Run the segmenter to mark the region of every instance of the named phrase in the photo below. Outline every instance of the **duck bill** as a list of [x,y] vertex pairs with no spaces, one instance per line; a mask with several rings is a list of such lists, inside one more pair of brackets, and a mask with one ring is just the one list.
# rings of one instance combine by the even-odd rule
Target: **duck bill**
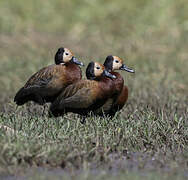
[[134,70],[129,68],[124,64],[120,67],[120,70],[124,70],[131,73],[135,73],[135,71]]
[[72,62],[78,65],[83,66],[85,65],[80,61],[79,62],[77,58],[73,56],[71,60],[71,62]]
[[116,76],[111,74],[111,73],[106,70],[103,71],[104,75],[104,76],[114,79],[116,78]]

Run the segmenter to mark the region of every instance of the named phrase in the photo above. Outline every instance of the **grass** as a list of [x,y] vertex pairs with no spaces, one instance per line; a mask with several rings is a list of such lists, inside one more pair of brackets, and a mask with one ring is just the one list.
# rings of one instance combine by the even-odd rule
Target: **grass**
[[[117,178],[138,179],[142,177],[146,179],[153,179],[159,176],[163,179],[181,179],[187,177],[188,159],[188,101],[188,60],[187,46],[188,42],[187,35],[188,27],[187,23],[188,7],[186,0],[175,1],[171,0],[162,0],[156,1],[142,0],[132,1],[128,0],[124,1],[119,0],[106,2],[102,1],[74,1],[46,0],[45,2],[33,0],[26,3],[22,0],[15,1],[9,0],[1,0],[0,5],[0,52],[1,56],[0,67],[0,125],[11,127],[17,131],[7,134],[5,130],[0,129],[0,174],[7,178],[7,174],[22,176],[25,171],[32,177],[36,179],[44,179],[51,177],[57,179],[61,177],[69,179],[79,178],[84,179],[110,179]],[[13,98],[16,92],[32,74],[42,67],[53,63],[54,54],[59,46],[64,46],[72,49],[76,56],[86,64],[93,59],[103,63],[106,56],[110,54],[122,57],[127,65],[135,69],[136,75],[121,72],[130,91],[129,98],[125,108],[113,120],[90,117],[85,125],[80,124],[78,115],[69,114],[63,118],[51,119],[47,117],[48,106],[44,109],[36,104],[30,103],[18,108],[13,102]],[[28,169],[34,170],[28,173]]]

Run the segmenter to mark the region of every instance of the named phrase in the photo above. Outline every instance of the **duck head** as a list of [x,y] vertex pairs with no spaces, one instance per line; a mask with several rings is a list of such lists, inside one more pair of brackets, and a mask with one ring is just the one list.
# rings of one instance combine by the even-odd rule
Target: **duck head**
[[90,62],[87,67],[86,71],[86,75],[87,79],[93,80],[98,78],[101,77],[108,77],[114,79],[116,78],[116,76],[111,74],[107,69],[105,69],[104,65],[101,64],[97,62]]
[[107,56],[105,61],[104,64],[105,68],[110,72],[110,71],[119,70],[124,70],[128,72],[132,73],[136,72],[134,70],[129,68],[124,64],[122,59],[117,56],[114,56],[111,55]]
[[62,47],[58,49],[55,55],[55,64],[57,65],[61,64],[65,64],[69,62],[72,63],[83,66],[85,65],[81,62],[79,61],[78,60],[68,48],[64,48]]

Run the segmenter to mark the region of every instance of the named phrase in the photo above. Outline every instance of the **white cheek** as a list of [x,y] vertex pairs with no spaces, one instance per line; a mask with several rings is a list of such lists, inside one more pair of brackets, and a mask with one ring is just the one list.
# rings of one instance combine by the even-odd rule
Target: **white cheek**
[[113,64],[112,70],[116,69],[116,65],[114,61]]
[[94,72],[95,76],[100,76],[101,72],[101,70],[95,69],[94,68]]
[[63,58],[64,62],[68,62],[69,61],[69,57],[67,55],[63,55]]
[[115,63],[114,61],[113,66],[113,70],[115,70],[119,69],[119,63]]

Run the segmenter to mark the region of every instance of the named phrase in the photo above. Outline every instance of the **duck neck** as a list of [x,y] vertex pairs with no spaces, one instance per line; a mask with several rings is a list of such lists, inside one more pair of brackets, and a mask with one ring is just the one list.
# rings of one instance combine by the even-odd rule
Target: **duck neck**
[[105,68],[108,72],[112,72],[112,68],[108,67],[105,67]]

